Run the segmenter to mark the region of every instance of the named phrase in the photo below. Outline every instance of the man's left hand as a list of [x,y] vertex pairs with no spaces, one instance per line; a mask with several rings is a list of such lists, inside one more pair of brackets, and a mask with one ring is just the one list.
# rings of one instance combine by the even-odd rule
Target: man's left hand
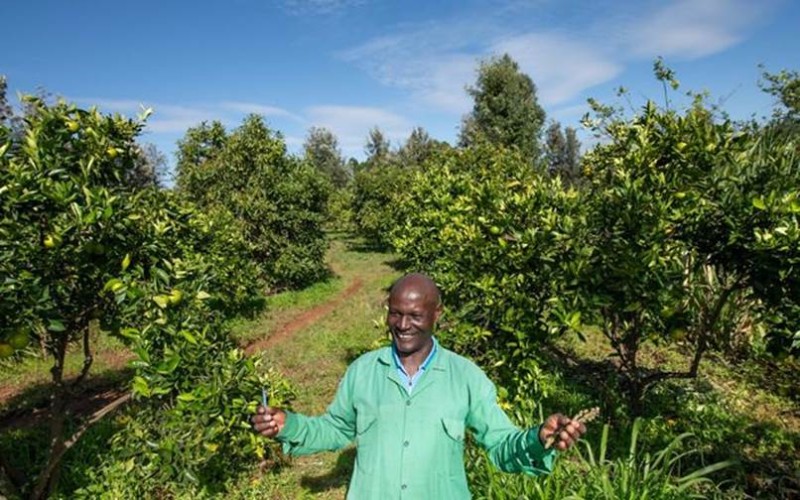
[[573,420],[562,414],[556,413],[548,417],[539,429],[539,438],[541,443],[545,444],[551,437],[555,439],[553,447],[559,451],[563,451],[575,444],[578,440],[586,431],[585,425],[579,421]]

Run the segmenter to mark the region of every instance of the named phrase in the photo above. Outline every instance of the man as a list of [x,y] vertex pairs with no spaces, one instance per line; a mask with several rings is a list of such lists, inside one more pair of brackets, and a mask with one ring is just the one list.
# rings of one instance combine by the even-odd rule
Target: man
[[[283,443],[284,453],[299,455],[339,449],[355,440],[357,448],[356,462],[348,493],[349,500],[400,498],[445,500],[469,498],[463,459],[465,429],[470,430],[476,442],[487,450],[493,463],[504,471],[535,475],[551,471],[555,451],[570,448],[586,430],[584,426],[559,414],[551,415],[541,427],[528,430],[517,429],[497,404],[495,386],[474,363],[440,346],[433,337],[433,329],[442,311],[439,290],[431,279],[421,274],[409,274],[400,279],[391,287],[387,322],[393,345],[364,354],[348,367],[332,403],[324,415],[311,417],[261,405],[253,419],[254,429],[266,437],[274,437]],[[556,446],[546,451],[543,444],[551,437],[556,439]]]

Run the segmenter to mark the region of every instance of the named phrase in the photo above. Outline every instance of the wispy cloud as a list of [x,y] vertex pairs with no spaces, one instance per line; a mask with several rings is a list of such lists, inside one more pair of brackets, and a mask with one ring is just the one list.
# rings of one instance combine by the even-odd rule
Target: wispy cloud
[[220,104],[220,108],[244,114],[256,114],[268,117],[283,117],[290,118],[297,121],[303,121],[302,118],[282,108],[278,107],[249,102],[229,101],[225,101]]
[[570,24],[570,30],[554,30],[550,23],[555,3],[511,0],[505,7],[453,21],[446,19],[396,27],[393,31],[337,53],[338,57],[360,68],[385,85],[409,90],[413,103],[455,113],[467,112],[471,101],[463,89],[475,80],[476,62],[491,55],[509,53],[532,78],[538,87],[540,101],[549,107],[568,104],[588,89],[611,80],[623,72],[628,64],[661,55],[681,59],[701,58],[722,51],[741,41],[777,0],[756,3],[745,0],[678,0],[635,7],[608,2],[605,6],[605,22],[595,24],[591,21]]
[[636,56],[651,57],[659,55],[690,59],[695,59],[724,51],[742,40],[749,29],[769,12],[774,3],[770,1],[753,2],[748,0],[680,0],[664,6],[646,15],[631,26],[628,48]]
[[138,115],[144,108],[153,108],[153,113],[147,121],[145,130],[154,133],[183,133],[189,128],[195,126],[204,121],[218,120],[227,126],[235,126],[241,120],[243,115],[253,113],[270,118],[286,118],[296,121],[303,122],[302,118],[282,108],[263,104],[233,101],[229,101],[191,106],[177,105],[127,99],[87,98],[82,97],[72,99],[79,104],[95,106],[105,112],[115,112],[130,116]]
[[608,81],[617,76],[623,69],[620,63],[615,62],[603,52],[586,43],[557,34],[543,33],[530,33],[522,35],[510,37],[493,45],[490,51],[495,54],[507,53],[519,63],[522,71],[530,75],[538,87],[540,101],[546,105],[556,105],[566,102],[580,94],[583,90]]

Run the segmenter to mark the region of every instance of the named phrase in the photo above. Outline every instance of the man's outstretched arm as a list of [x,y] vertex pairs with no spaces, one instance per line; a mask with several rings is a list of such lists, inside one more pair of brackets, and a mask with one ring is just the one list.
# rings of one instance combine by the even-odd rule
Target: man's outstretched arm
[[[477,442],[486,449],[493,464],[503,471],[536,475],[552,472],[555,450],[564,451],[578,441],[585,428],[580,422],[574,422],[560,414],[550,415],[541,426],[522,431],[514,425],[496,402],[496,389],[489,379],[482,377],[472,402],[467,424],[473,430]],[[554,446],[547,449],[543,443],[547,442],[551,436],[556,438]]]
[[348,374],[344,375],[333,401],[324,414],[319,416],[310,416],[283,410],[278,408],[259,406],[256,413],[251,420],[255,431],[266,437],[275,438],[282,442],[284,454],[302,455],[325,451],[339,450],[349,444],[355,438],[356,418],[352,403],[352,388],[348,382]]

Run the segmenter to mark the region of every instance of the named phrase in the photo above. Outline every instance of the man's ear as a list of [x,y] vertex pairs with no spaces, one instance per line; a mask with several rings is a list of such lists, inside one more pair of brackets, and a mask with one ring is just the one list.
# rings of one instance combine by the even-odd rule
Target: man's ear
[[443,312],[443,307],[441,303],[439,303],[436,307],[434,311],[434,324],[437,324]]

